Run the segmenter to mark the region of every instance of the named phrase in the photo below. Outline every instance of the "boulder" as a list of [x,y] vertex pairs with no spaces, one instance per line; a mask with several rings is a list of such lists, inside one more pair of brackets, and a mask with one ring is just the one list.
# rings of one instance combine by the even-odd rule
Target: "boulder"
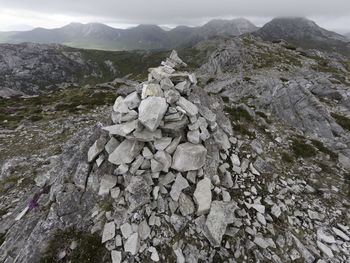
[[167,110],[168,106],[166,102],[165,98],[151,96],[153,97],[148,97],[142,101],[139,107],[139,120],[149,131],[153,132],[157,129],[161,122]]
[[173,162],[171,168],[172,168],[181,172],[184,172],[193,170],[197,170],[204,166],[206,158],[207,153],[207,149],[202,145],[197,145],[190,143],[184,143],[179,145],[178,146],[173,157]]
[[103,243],[114,238],[115,234],[115,225],[113,221],[112,222],[106,223],[104,226],[102,237],[102,243]]

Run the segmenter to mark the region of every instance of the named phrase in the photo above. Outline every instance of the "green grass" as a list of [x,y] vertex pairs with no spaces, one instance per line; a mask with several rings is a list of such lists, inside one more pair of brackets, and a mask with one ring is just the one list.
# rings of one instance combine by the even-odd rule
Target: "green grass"
[[297,137],[299,138],[293,138],[292,141],[292,149],[294,153],[294,154],[297,158],[301,157],[303,158],[307,158],[314,157],[316,154],[315,148],[308,144],[307,144],[303,138]]
[[344,116],[333,112],[332,114],[331,112],[331,115],[340,126],[344,129],[350,131],[350,119]]
[[[73,228],[69,228],[64,231],[59,231],[54,234],[49,242],[46,250],[39,262],[42,263],[63,262],[80,263],[84,262],[99,263],[105,262],[106,258],[109,257],[109,253],[101,242],[101,238],[98,234],[94,234],[84,233],[83,231],[79,231]],[[67,254],[65,258],[60,261],[58,261],[57,255],[62,251],[66,251]],[[73,241],[76,241],[78,244],[77,248],[70,252],[69,247]]]
[[[13,97],[9,99],[0,98],[0,122],[2,127],[9,129],[15,129],[23,119],[31,122],[38,122],[43,120],[47,120],[62,116],[62,112],[65,112],[69,114],[76,113],[84,113],[99,106],[108,105],[112,105],[118,95],[116,90],[110,90],[103,88],[89,88],[72,86],[65,89],[60,89],[48,94],[43,94],[36,97],[27,98]],[[44,111],[45,106],[52,109]],[[77,108],[81,105],[82,109]]]

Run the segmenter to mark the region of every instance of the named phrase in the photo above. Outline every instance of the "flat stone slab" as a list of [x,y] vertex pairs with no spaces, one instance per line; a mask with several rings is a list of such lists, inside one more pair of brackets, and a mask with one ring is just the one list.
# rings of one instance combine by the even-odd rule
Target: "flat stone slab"
[[108,161],[112,163],[117,165],[130,163],[134,160],[136,156],[138,156],[141,151],[143,147],[144,143],[135,140],[131,140],[125,139],[109,156]]
[[115,234],[115,225],[113,221],[112,222],[106,223],[104,226],[102,237],[102,243],[103,243],[114,238]]
[[197,145],[190,143],[185,143],[178,145],[173,157],[173,162],[171,168],[172,168],[178,171],[183,172],[194,170],[197,170],[204,166],[207,154],[207,149],[202,145]]
[[219,247],[221,244],[222,238],[226,231],[227,225],[233,222],[234,216],[234,212],[237,207],[236,202],[231,202],[229,203],[221,201],[213,201],[211,205],[210,212],[208,215],[205,225],[205,229],[206,229],[205,233],[207,237],[211,244],[215,247]]
[[106,139],[102,138],[98,138],[93,145],[89,148],[88,153],[88,162],[92,162],[104,149],[106,142],[107,142]]

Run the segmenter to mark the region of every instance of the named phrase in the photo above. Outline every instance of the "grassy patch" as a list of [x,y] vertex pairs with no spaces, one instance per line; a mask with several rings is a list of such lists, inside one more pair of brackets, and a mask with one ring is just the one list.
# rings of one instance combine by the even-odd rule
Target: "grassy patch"
[[[46,251],[40,260],[40,263],[47,263],[58,262],[58,257],[58,254],[62,251],[66,251],[67,254],[65,258],[60,261],[59,262],[69,262],[73,263],[90,262],[99,263],[105,262],[107,256],[109,256],[109,252],[107,250],[101,242],[101,237],[97,234],[93,234],[85,233],[82,231],[78,231],[73,228],[69,228],[64,231],[60,231],[54,234],[52,238],[47,247]],[[77,241],[77,246],[72,252],[69,248],[73,241]]]
[[299,137],[300,138],[296,138],[292,139],[292,149],[296,157],[308,158],[313,157],[317,154],[316,153],[315,148],[305,142],[305,140]]
[[331,115],[335,120],[342,128],[347,130],[350,131],[350,119],[342,115],[335,113],[331,113]]
[[324,153],[329,155],[332,160],[336,160],[338,158],[338,154],[337,154],[330,150],[326,147],[324,146],[322,142],[315,140],[313,140],[311,141],[313,146],[314,146],[320,151]]
[[72,86],[65,89],[60,89],[48,94],[43,94],[36,97],[23,98],[19,97],[13,97],[9,99],[0,98],[0,122],[3,127],[9,129],[13,129],[17,127],[21,121],[26,120],[32,122],[37,122],[43,120],[47,120],[62,116],[61,112],[74,113],[84,113],[99,106],[108,105],[112,105],[118,95],[115,90],[107,90],[104,88],[93,88]]
[[286,163],[293,163],[294,161],[294,160],[293,156],[285,152],[282,152],[281,157],[282,157],[282,161]]
[[249,112],[242,107],[239,107],[235,108],[226,106],[225,108],[224,106],[224,111],[228,113],[232,120],[237,121],[239,120],[244,121],[244,120],[249,121],[253,121],[253,117],[249,114]]

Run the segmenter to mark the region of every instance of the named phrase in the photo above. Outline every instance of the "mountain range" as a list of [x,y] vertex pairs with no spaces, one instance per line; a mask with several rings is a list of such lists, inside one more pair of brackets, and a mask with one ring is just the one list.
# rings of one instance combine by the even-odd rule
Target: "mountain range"
[[63,27],[54,29],[36,28],[29,31],[0,33],[0,42],[5,43],[12,43],[31,42],[47,44],[52,43],[63,44],[74,47],[110,50],[159,49],[167,49],[175,47],[192,45],[216,35],[233,35],[235,36],[256,31],[258,28],[248,20],[241,18],[230,20],[213,20],[202,26],[197,27],[179,26],[170,30],[166,30],[156,25],[141,25],[127,29],[116,29],[103,24],[97,23],[82,24],[80,23],[72,23]]
[[330,51],[335,51],[346,55],[350,55],[350,42],[348,38],[335,32],[329,31],[319,26],[314,22],[305,18],[295,17],[281,18],[275,18],[266,24],[261,28],[252,34],[260,37],[265,40],[274,41],[282,39],[296,46],[308,49],[320,49]]

